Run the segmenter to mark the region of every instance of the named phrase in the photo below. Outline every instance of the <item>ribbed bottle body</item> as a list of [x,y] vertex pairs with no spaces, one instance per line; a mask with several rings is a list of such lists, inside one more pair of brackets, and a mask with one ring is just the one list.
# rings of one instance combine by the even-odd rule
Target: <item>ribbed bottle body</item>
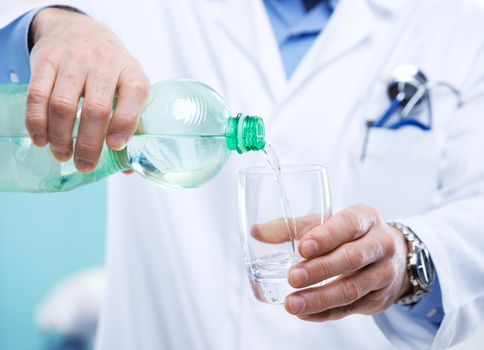
[[[244,151],[260,149],[263,145],[263,122],[259,119],[258,135],[248,135],[253,128],[246,127],[254,124],[254,116],[249,120],[239,116],[232,118],[224,101],[213,89],[199,82],[187,80],[168,80],[152,86],[150,97],[144,110],[136,133],[130,140],[126,148],[121,151],[112,151],[105,144],[97,167],[89,173],[81,173],[76,170],[73,159],[61,164],[53,158],[48,147],[40,148],[33,145],[25,128],[25,109],[27,86],[19,84],[0,85],[0,180],[0,191],[45,192],[67,191],[96,181],[122,170],[133,169],[151,182],[163,187],[174,188],[187,188],[196,187],[208,181],[216,175],[225,164],[232,150]],[[78,112],[73,135],[75,142],[80,116]],[[247,140],[251,140],[254,145],[249,144]]]

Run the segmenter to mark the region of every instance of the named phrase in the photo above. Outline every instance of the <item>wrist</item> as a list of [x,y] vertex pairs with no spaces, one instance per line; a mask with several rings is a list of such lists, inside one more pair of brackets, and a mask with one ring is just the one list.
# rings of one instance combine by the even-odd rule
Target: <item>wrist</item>
[[83,13],[74,8],[66,6],[51,6],[40,10],[34,17],[30,26],[29,33],[29,48],[31,49],[35,44],[49,28],[63,18],[69,18],[72,16],[77,16],[84,15]]
[[405,305],[414,305],[430,293],[436,277],[435,269],[429,252],[426,246],[412,230],[412,229],[399,223],[390,222],[389,225],[400,231],[402,237],[405,239],[407,248],[407,264],[405,281],[410,284],[410,288],[402,292],[398,301],[398,304]]
[[408,257],[411,251],[411,248],[408,243],[405,237],[400,230],[392,225],[389,225],[391,229],[395,231],[399,238],[404,249],[404,255],[402,265],[403,263],[403,270],[404,272],[401,280],[401,284],[400,291],[397,298],[396,302],[401,299],[407,295],[411,294],[413,290],[412,285],[410,281],[410,277],[408,267]]

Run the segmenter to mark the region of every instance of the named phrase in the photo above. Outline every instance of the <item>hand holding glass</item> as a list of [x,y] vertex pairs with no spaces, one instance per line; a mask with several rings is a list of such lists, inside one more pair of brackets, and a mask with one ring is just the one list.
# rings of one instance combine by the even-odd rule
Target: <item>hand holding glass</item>
[[[240,231],[244,257],[250,283],[255,296],[260,301],[273,304],[284,304],[284,298],[295,289],[288,284],[287,275],[290,268],[302,259],[298,253],[296,240],[294,252],[290,239],[290,232],[286,222],[296,229],[297,240],[314,227],[323,223],[331,214],[330,197],[326,171],[323,167],[315,165],[297,165],[292,166],[282,166],[281,173],[282,184],[275,180],[274,174],[269,167],[259,167],[251,168],[241,171],[239,189]],[[295,226],[290,217],[285,219],[285,210],[282,201],[281,184],[285,191],[295,219]]]

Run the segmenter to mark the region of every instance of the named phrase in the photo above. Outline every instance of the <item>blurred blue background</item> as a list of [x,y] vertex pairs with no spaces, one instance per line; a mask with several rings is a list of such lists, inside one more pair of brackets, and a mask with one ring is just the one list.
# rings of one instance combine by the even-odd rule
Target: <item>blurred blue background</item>
[[36,330],[33,318],[35,308],[52,286],[73,272],[89,267],[102,264],[104,259],[106,202],[105,195],[105,181],[70,192],[50,194],[20,194],[0,193],[0,350],[36,350],[42,348],[42,335]]

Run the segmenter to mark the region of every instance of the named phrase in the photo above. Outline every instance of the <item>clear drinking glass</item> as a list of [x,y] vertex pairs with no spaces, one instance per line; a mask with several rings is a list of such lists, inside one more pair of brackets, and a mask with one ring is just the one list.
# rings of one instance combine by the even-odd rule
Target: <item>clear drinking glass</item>
[[[324,167],[317,165],[291,165],[281,167],[281,177],[279,182],[268,166],[250,168],[241,171],[239,180],[239,211],[241,240],[245,262],[251,287],[256,298],[263,302],[274,304],[284,303],[284,297],[294,290],[287,281],[288,269],[302,259],[297,252],[297,239],[295,243],[295,252],[291,243],[289,232],[291,226],[296,230],[296,237],[301,237],[312,228],[323,223],[331,214],[330,195],[327,174]],[[285,190],[290,208],[284,208],[282,188]],[[292,212],[294,216],[296,225],[292,225],[292,218],[283,219],[286,212]]]

